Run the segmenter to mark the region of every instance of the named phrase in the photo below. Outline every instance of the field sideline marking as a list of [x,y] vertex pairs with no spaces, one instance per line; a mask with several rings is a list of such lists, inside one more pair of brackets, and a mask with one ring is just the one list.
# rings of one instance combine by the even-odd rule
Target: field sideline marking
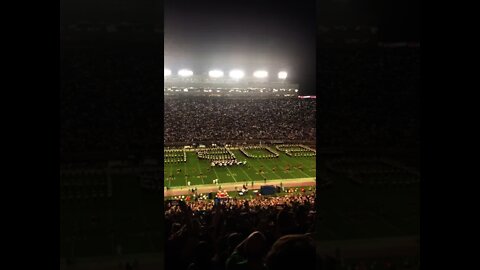
[[[315,177],[309,178],[303,178],[281,179],[277,179],[267,180],[267,184],[273,185],[282,183],[286,186],[296,186],[300,185],[313,186],[315,185]],[[185,186],[177,186],[167,191],[164,192],[164,196],[168,197],[171,196],[175,196],[170,194],[171,193],[179,192],[187,194],[189,188]],[[218,185],[212,184],[207,184],[199,188],[199,192],[207,192],[204,190],[214,189],[218,190]],[[239,183],[231,182],[222,184],[222,188],[231,191],[235,191],[234,187]]]

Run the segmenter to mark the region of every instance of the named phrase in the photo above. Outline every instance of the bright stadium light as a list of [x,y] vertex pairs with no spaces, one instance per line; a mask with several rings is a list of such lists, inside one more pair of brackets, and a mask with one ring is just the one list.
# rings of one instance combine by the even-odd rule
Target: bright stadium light
[[171,76],[172,73],[170,69],[164,69],[164,77]]
[[209,71],[209,77],[214,78],[219,78],[224,76],[224,72],[220,70],[213,70]]
[[243,78],[245,74],[244,73],[242,70],[232,70],[231,72],[230,70],[229,76],[234,79],[239,79]]
[[193,71],[185,69],[182,69],[178,71],[178,75],[182,77],[189,77],[193,75]]
[[278,73],[278,78],[281,79],[286,79],[287,77],[287,72],[283,71],[282,71]]
[[253,74],[254,77],[259,78],[264,78],[268,77],[268,72],[264,70],[257,70],[259,71],[255,71]]

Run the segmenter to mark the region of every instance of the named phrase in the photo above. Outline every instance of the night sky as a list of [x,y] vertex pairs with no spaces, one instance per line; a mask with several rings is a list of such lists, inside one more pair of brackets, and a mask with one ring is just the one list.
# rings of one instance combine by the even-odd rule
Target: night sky
[[197,73],[207,73],[209,69],[218,68],[227,71],[233,68],[241,68],[248,72],[258,69],[266,69],[270,71],[270,77],[276,76],[277,71],[285,70],[289,71],[289,81],[299,83],[305,93],[315,93],[315,61],[316,45],[315,41],[316,29],[315,0],[289,1],[261,0],[229,1],[208,0],[210,1],[165,0],[165,66],[175,70],[183,67],[192,69]]
[[266,69],[270,71],[270,76],[275,76],[278,70],[288,70],[290,82],[299,83],[304,94],[315,94],[316,66],[316,37],[318,25],[374,25],[380,27],[379,40],[388,42],[420,40],[420,0],[281,0],[251,0],[231,1],[209,0],[205,1],[191,0],[83,0],[61,0],[60,4],[61,10],[60,15],[62,23],[72,23],[81,21],[115,23],[120,23],[124,21],[161,25],[162,9],[164,14],[164,40],[165,66],[174,70],[184,67],[193,69],[197,73],[206,73],[209,69],[216,68],[227,71],[233,68],[241,68],[249,72],[258,69]]

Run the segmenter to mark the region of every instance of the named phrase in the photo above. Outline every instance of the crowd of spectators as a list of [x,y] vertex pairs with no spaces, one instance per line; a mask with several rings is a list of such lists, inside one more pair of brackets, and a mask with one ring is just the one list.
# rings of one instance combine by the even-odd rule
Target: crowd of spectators
[[[349,48],[345,49],[325,49],[324,53],[317,53],[318,70],[317,89],[318,110],[315,100],[298,100],[293,98],[275,99],[247,99],[164,97],[160,63],[162,59],[157,59],[147,52],[130,53],[114,52],[92,52],[84,49],[61,53],[61,153],[121,151],[144,151],[148,149],[161,149],[163,143],[191,143],[204,141],[297,140],[316,140],[316,129],[319,129],[318,143],[324,147],[389,146],[416,146],[419,142],[419,127],[420,57],[419,48]],[[318,120],[316,124],[316,109]]]
[[[314,232],[315,210],[315,193],[298,194],[275,197],[259,197],[249,200],[234,198],[223,200],[220,204],[213,201],[196,201],[184,203],[177,201],[167,201],[165,206],[166,238],[166,269],[293,269],[297,267],[301,269],[314,269],[316,261],[316,255],[314,242],[310,234]],[[287,266],[293,268],[283,268]]]
[[165,143],[180,142],[195,143],[214,140],[223,141],[278,140],[315,140],[315,100],[304,100],[288,98],[284,99],[253,99],[199,98],[166,98],[164,105],[164,137]]

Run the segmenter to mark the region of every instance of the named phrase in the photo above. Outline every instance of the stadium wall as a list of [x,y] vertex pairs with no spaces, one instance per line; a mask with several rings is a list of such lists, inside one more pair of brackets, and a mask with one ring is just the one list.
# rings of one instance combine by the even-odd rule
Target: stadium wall
[[216,144],[222,146],[226,144],[234,146],[239,146],[257,144],[294,144],[313,145],[317,145],[315,140],[308,141],[304,140],[251,140],[247,141],[239,140],[241,141],[221,140],[212,140],[210,141],[199,141],[194,143],[190,142],[165,142],[163,146],[170,147],[180,147],[196,145],[204,145],[208,146],[209,145]]

